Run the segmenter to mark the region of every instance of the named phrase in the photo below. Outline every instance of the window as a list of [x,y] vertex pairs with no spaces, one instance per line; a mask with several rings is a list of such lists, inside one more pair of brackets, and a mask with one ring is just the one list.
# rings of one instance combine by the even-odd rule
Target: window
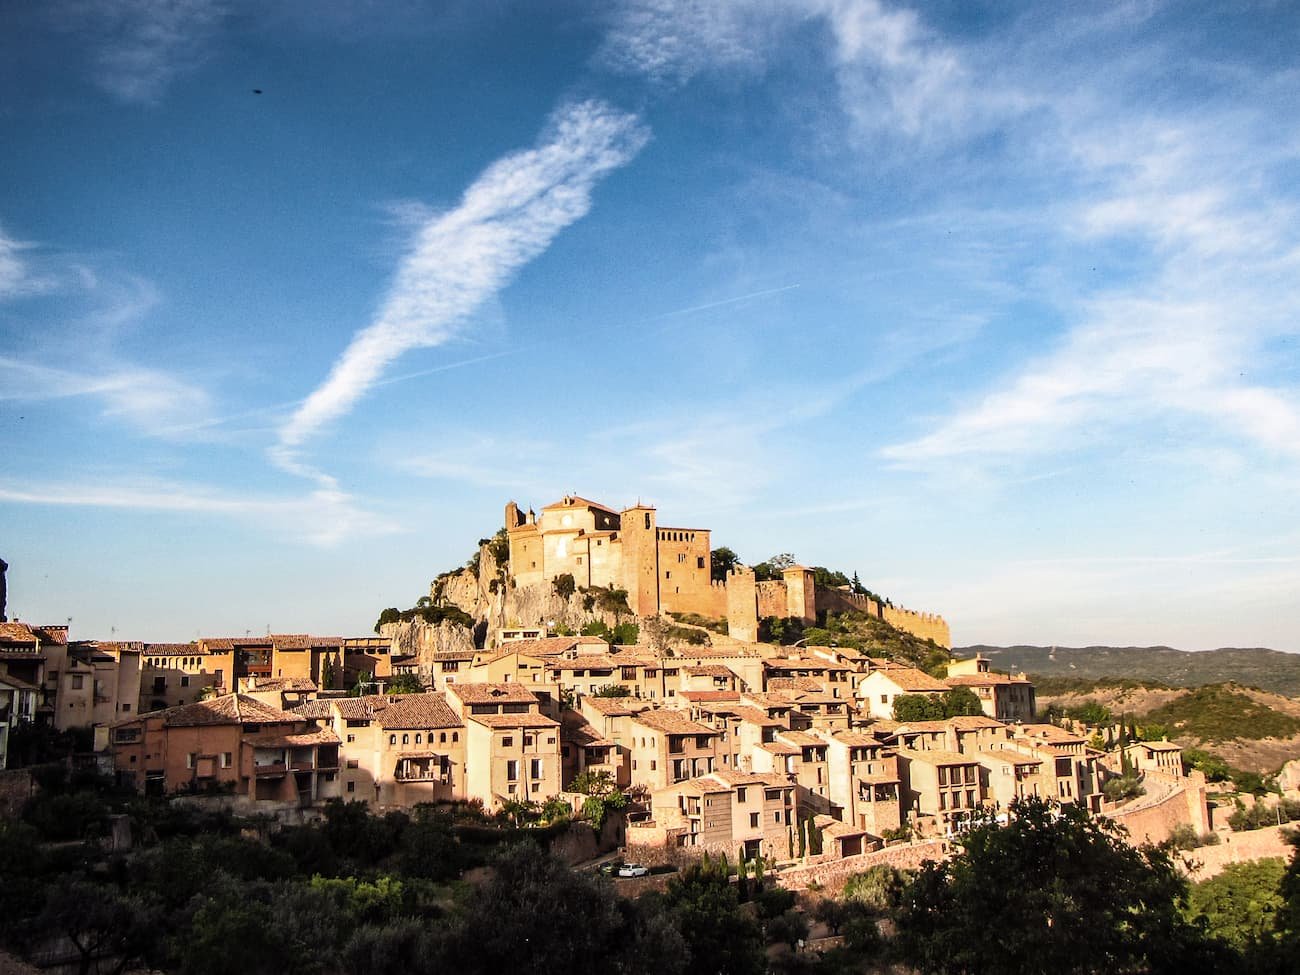
[[556,742],[556,738],[553,736],[548,736],[547,741],[547,745],[554,745]]
[[747,791],[745,787],[739,787],[737,790],[737,802],[746,802]]
[[671,573],[668,569],[665,572],[665,579],[667,579],[671,578]]
[[130,712],[133,706],[129,703],[123,703],[121,706],[121,710],[124,712]]
[[192,769],[195,767],[196,757],[196,753],[187,753],[186,764],[187,769]]
[[440,732],[439,739],[439,743],[446,743],[447,739],[447,736],[446,732]]
[[544,766],[543,759],[530,759],[530,778],[534,780],[541,779],[544,773],[543,770]]
[[459,739],[458,732],[452,732],[452,743],[458,742]]
[[513,736],[504,736],[502,739],[502,747],[508,748],[513,746]]
[[773,811],[773,819],[774,823],[781,823],[781,811]]
[[533,746],[534,742],[534,736],[525,733],[523,740],[525,747],[529,747]]
[[701,569],[705,568],[705,561],[703,557],[697,557],[697,568]]
[[350,759],[346,761],[346,767],[349,769],[359,769],[359,760]]
[[880,704],[888,704],[888,695],[883,693],[880,697]]
[[78,690],[82,689],[84,684],[84,677],[81,675],[71,675],[71,689]]
[[415,744],[419,745],[423,743],[423,737],[421,733],[417,733],[415,736]]
[[389,736],[389,742],[390,746],[395,746],[397,743],[397,737],[394,733]]
[[355,793],[355,782],[349,781],[347,784],[347,793]]
[[514,781],[518,779],[518,766],[519,764],[517,760],[508,760],[506,764],[506,777],[508,781]]
[[686,559],[686,555],[683,553],[678,553],[678,563],[680,564],[684,563]]
[[402,744],[405,745],[409,744],[409,734],[403,732],[402,736]]
[[346,739],[347,743],[355,743],[355,734],[347,734]]
[[188,687],[190,683],[190,677],[187,673],[180,676],[180,687]]
[[749,820],[750,828],[758,828],[760,825],[760,814],[756,812],[750,814]]
[[229,752],[226,752],[221,754],[221,768],[228,768],[232,767],[233,761],[233,754]]

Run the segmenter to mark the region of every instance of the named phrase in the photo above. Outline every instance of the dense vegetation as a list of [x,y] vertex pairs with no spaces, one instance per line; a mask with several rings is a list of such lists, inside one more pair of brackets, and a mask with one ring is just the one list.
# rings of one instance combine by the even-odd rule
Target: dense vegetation
[[[272,830],[267,823],[189,811],[162,800],[144,800],[43,770],[44,791],[29,803],[20,822],[0,822],[0,942],[19,953],[37,953],[63,938],[90,968],[94,959],[193,975],[332,975],[342,973],[524,972],[533,975],[596,970],[628,975],[760,975],[764,972],[846,975],[892,965],[924,973],[1289,972],[1300,958],[1300,863],[1240,866],[1190,892],[1162,850],[1128,846],[1114,826],[1077,809],[1031,800],[1018,805],[1009,827],[981,826],[965,835],[953,860],[909,874],[881,865],[849,881],[842,896],[803,904],[765,878],[763,864],[706,859],[633,899],[620,899],[611,881],[567,867],[544,852],[546,843],[565,823],[537,830],[510,826],[538,817],[508,810],[493,820],[468,806],[372,816],[361,803],[330,802],[320,823]],[[128,854],[104,853],[96,843],[112,814],[127,815],[140,844]],[[824,954],[796,951],[810,933],[809,914],[843,940]],[[604,810],[622,798],[606,779],[576,785]]]
[[893,714],[895,720],[903,722],[938,720],[961,716],[976,716],[984,714],[982,705],[977,695],[967,687],[955,687],[938,696],[918,694],[901,694],[894,699]]
[[1012,668],[1032,675],[1037,680],[1044,677],[1135,679],[1141,681],[1159,681],[1174,687],[1191,687],[1232,682],[1293,697],[1300,696],[1300,655],[1265,649],[1226,648],[1211,651],[1187,652],[1165,647],[1103,647],[1069,648],[1029,646],[997,647],[978,645],[954,649],[962,657],[981,653],[992,660],[996,669],[1006,672]]
[[475,622],[471,615],[454,606],[435,606],[431,597],[425,596],[420,598],[414,606],[406,610],[399,610],[394,607],[383,609],[373,630],[377,633],[384,624],[409,621],[418,618],[429,624],[436,625],[444,621],[449,621],[473,630]]
[[1214,742],[1245,739],[1256,740],[1268,737],[1285,738],[1300,734],[1300,719],[1275,711],[1229,686],[1218,685],[1198,688],[1148,713],[1144,718],[1146,722],[1168,726],[1173,734],[1195,738],[1207,742]]

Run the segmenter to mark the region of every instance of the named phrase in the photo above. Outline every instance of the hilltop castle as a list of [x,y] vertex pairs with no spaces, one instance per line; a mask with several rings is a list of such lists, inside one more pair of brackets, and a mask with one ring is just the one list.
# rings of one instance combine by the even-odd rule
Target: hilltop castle
[[812,570],[799,565],[784,569],[782,580],[756,581],[752,568],[738,567],[723,582],[711,578],[711,532],[707,529],[658,526],[656,508],[640,504],[619,511],[573,494],[543,508],[539,517],[532,509],[525,514],[513,500],[505,506],[505,525],[509,542],[509,572],[517,587],[544,585],[563,575],[571,575],[578,587],[611,587],[627,591],[629,608],[640,617],[662,613],[692,613],[716,619],[727,618],[730,634],[740,640],[756,640],[759,619],[771,616],[816,620],[819,611],[860,611],[884,620],[896,627],[950,648],[950,627],[940,616],[884,606],[857,593],[816,587]]

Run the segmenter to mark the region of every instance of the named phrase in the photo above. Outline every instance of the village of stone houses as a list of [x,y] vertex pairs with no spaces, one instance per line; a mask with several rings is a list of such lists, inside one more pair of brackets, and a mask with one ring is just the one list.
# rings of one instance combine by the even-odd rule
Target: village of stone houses
[[[752,896],[788,897],[784,909],[762,913],[770,968],[793,970],[813,947],[820,959],[854,941],[826,898],[875,875],[902,879],[950,860],[973,830],[1011,830],[1022,816],[1096,822],[1133,849],[1164,850],[1181,877],[1200,881],[1288,850],[1279,797],[1275,829],[1233,828],[1243,800],[1188,761],[1181,746],[1120,715],[1082,715],[1040,706],[1028,675],[998,672],[983,655],[955,658],[948,623],[938,612],[907,609],[841,571],[801,565],[790,555],[747,566],[702,528],[667,527],[649,505],[616,509],[572,494],[534,511],[506,504],[503,529],[481,540],[467,566],[439,575],[413,607],[383,609],[372,632],[349,636],[247,632],[165,644],[74,638],[65,624],[0,621],[0,807],[7,818],[4,855],[12,868],[16,837],[48,858],[88,857],[102,873],[146,861],[156,847],[210,828],[273,851],[306,835],[381,824],[400,833],[346,862],[357,873],[395,853],[420,824],[442,823],[442,862],[423,874],[445,880],[479,861],[454,850],[529,834],[577,876],[589,872],[626,899],[713,871]],[[8,938],[46,971],[120,971],[144,964],[150,954],[122,933],[136,922],[97,920],[96,939],[76,932],[94,912],[72,886],[76,922],[30,921],[41,934]],[[257,971],[234,928],[153,965],[189,971]],[[108,814],[78,806],[74,785],[92,781],[116,799]],[[275,970],[370,970],[364,961],[306,969],[279,956]],[[998,970],[922,964],[914,959],[904,970]],[[1297,784],[1285,769],[1276,786],[1279,796]],[[212,864],[189,864],[199,886]]]

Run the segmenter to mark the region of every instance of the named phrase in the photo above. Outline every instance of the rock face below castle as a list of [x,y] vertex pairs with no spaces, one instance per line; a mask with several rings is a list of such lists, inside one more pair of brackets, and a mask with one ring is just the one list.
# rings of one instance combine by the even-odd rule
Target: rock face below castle
[[[627,609],[638,618],[668,613],[691,613],[714,619],[727,619],[730,636],[743,641],[757,640],[758,620],[772,616],[814,621],[820,612],[861,612],[944,647],[952,647],[949,627],[941,616],[881,605],[860,594],[816,587],[812,570],[800,565],[785,569],[781,580],[757,582],[751,569],[739,566],[722,581],[711,579],[711,534],[708,529],[659,526],[655,507],[640,504],[620,510],[574,495],[568,495],[541,510],[522,512],[514,500],[505,505],[505,525],[509,548],[509,563],[499,566],[488,545],[481,548],[478,572],[467,569],[436,581],[431,594],[436,602],[451,604],[488,623],[490,639],[503,627],[561,625],[575,630],[594,618],[612,625],[619,614],[595,605],[583,590],[615,589],[627,592]],[[556,591],[555,580],[563,576],[573,578],[574,593],[562,595]]]

